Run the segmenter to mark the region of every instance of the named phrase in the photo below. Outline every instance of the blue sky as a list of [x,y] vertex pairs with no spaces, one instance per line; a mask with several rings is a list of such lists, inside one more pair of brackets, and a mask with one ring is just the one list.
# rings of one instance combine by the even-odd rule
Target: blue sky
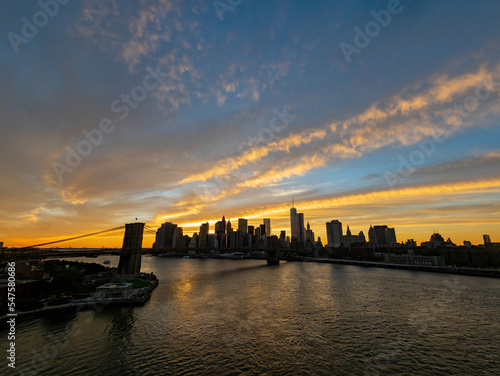
[[[440,1],[240,1],[215,3],[226,9],[221,20],[212,1],[22,1],[5,0],[0,4],[1,38],[0,46],[1,170],[0,239],[12,245],[111,227],[139,218],[153,226],[168,220],[181,224],[187,232],[197,231],[199,223],[221,217],[250,217],[250,224],[260,224],[263,217],[271,217],[273,232],[289,229],[288,211],[292,197],[318,235],[325,237],[325,222],[337,218],[357,232],[379,223],[395,226],[399,242],[411,237],[424,242],[435,229],[460,244],[467,239],[480,244],[483,232],[499,238],[500,151],[498,147],[500,74],[498,2]],[[366,46],[355,45],[357,30],[373,35]],[[346,59],[340,45],[358,49]],[[35,36],[26,21],[40,25]],[[104,119],[110,119],[106,133],[99,127]],[[376,12],[387,25],[374,24]],[[91,145],[83,131],[95,134]],[[69,150],[78,155],[68,163]]]

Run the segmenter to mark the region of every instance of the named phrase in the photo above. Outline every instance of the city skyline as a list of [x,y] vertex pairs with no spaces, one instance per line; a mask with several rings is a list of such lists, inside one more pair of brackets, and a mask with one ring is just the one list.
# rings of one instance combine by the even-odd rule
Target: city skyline
[[208,220],[211,226],[221,218],[272,219],[272,232],[289,231],[290,197],[318,237],[326,240],[325,223],[337,218],[356,234],[372,225],[386,224],[397,229],[398,239],[414,238],[418,242],[427,241],[435,230],[460,245],[464,239],[480,245],[484,233],[500,239],[500,126],[500,43],[498,39],[497,2],[486,2],[482,6],[462,1],[436,4],[416,1],[338,2],[243,2],[220,11],[207,1],[105,2],[93,0],[57,3],[49,1],[4,2],[0,7],[0,63],[3,71],[0,95],[2,107],[0,239],[7,246],[25,246],[58,238],[110,228],[139,219],[154,228],[173,220],[190,235]]

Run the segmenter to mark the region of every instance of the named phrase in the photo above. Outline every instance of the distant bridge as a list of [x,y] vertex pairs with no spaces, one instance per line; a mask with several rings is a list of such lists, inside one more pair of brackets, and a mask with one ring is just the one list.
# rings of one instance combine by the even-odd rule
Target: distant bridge
[[[120,256],[120,261],[121,269],[126,268],[129,274],[134,274],[140,270],[141,256],[145,254],[159,255],[160,254],[183,254],[187,255],[189,251],[194,251],[198,254],[210,254],[214,251],[222,253],[225,252],[266,252],[268,264],[279,265],[279,252],[290,252],[290,249],[280,248],[226,248],[194,247],[170,248],[164,249],[142,248],[143,233],[144,229],[151,233],[155,230],[148,227],[143,223],[132,223],[126,225],[110,229],[33,245],[31,246],[19,248],[10,248],[0,252],[0,261],[30,260],[41,259],[83,257],[97,257],[103,255],[115,255]],[[88,239],[99,238],[107,234],[123,230],[125,229],[122,248],[70,247],[66,244],[71,241],[87,238]],[[65,243],[66,247],[62,248],[52,247],[43,247],[61,243]],[[128,268],[123,266],[128,264]]]

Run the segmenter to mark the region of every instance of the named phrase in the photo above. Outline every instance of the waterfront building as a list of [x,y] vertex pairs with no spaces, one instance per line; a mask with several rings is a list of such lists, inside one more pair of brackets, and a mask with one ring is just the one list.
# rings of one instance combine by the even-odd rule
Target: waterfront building
[[248,228],[248,234],[252,235],[252,236],[254,235],[255,227],[251,225],[249,225]]
[[248,232],[248,220],[243,218],[239,218],[238,221],[238,230],[236,230],[242,234],[244,234]]
[[377,244],[376,235],[375,237],[375,232],[372,226],[370,224],[369,232],[368,230],[369,242],[372,246],[373,245]]
[[388,244],[387,235],[387,230],[388,226],[386,225],[377,225],[372,229],[374,229],[376,242],[375,244],[383,246]]
[[209,231],[209,223],[207,222],[205,223],[204,223],[200,226],[199,241],[199,247],[203,247],[207,246],[208,235]]
[[413,239],[407,239],[406,243],[405,244],[406,246],[411,247],[415,247],[417,246],[417,242]]
[[369,243],[373,245],[382,246],[396,245],[397,243],[395,229],[387,226],[388,225],[377,225],[375,226],[370,226],[369,233]]
[[362,230],[356,235],[352,235],[350,228],[347,226],[346,234],[343,237],[343,246],[348,247],[349,247],[355,244],[364,245],[366,242],[365,236]]
[[332,220],[331,222],[327,222],[326,224],[327,240],[327,245],[330,247],[339,247],[342,245],[343,241],[343,235],[342,224],[340,221],[336,220]]
[[181,227],[176,227],[175,230],[174,237],[172,245],[172,249],[173,248],[179,247],[180,241],[182,239],[183,235],[183,228]]
[[158,228],[153,246],[154,249],[168,249],[173,248],[176,231],[177,225],[170,222],[165,222]]
[[395,229],[393,228],[388,227],[387,229],[386,227],[386,236],[387,244],[390,245],[396,245],[397,243]]

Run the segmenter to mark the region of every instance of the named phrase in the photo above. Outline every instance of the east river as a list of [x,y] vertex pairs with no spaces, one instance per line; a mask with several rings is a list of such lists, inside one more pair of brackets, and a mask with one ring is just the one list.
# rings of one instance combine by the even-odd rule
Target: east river
[[[500,280],[496,279],[327,264],[283,262],[278,266],[267,266],[264,260],[175,259],[143,256],[142,272],[153,272],[161,280],[150,300],[142,307],[97,307],[97,311],[57,314],[30,319],[18,318],[16,341],[16,370],[7,369],[5,358],[1,374],[36,375],[354,375],[500,375]],[[117,263],[117,257],[108,257],[112,265]],[[2,344],[6,338],[6,329],[2,328]],[[94,259],[101,264],[104,258]]]

